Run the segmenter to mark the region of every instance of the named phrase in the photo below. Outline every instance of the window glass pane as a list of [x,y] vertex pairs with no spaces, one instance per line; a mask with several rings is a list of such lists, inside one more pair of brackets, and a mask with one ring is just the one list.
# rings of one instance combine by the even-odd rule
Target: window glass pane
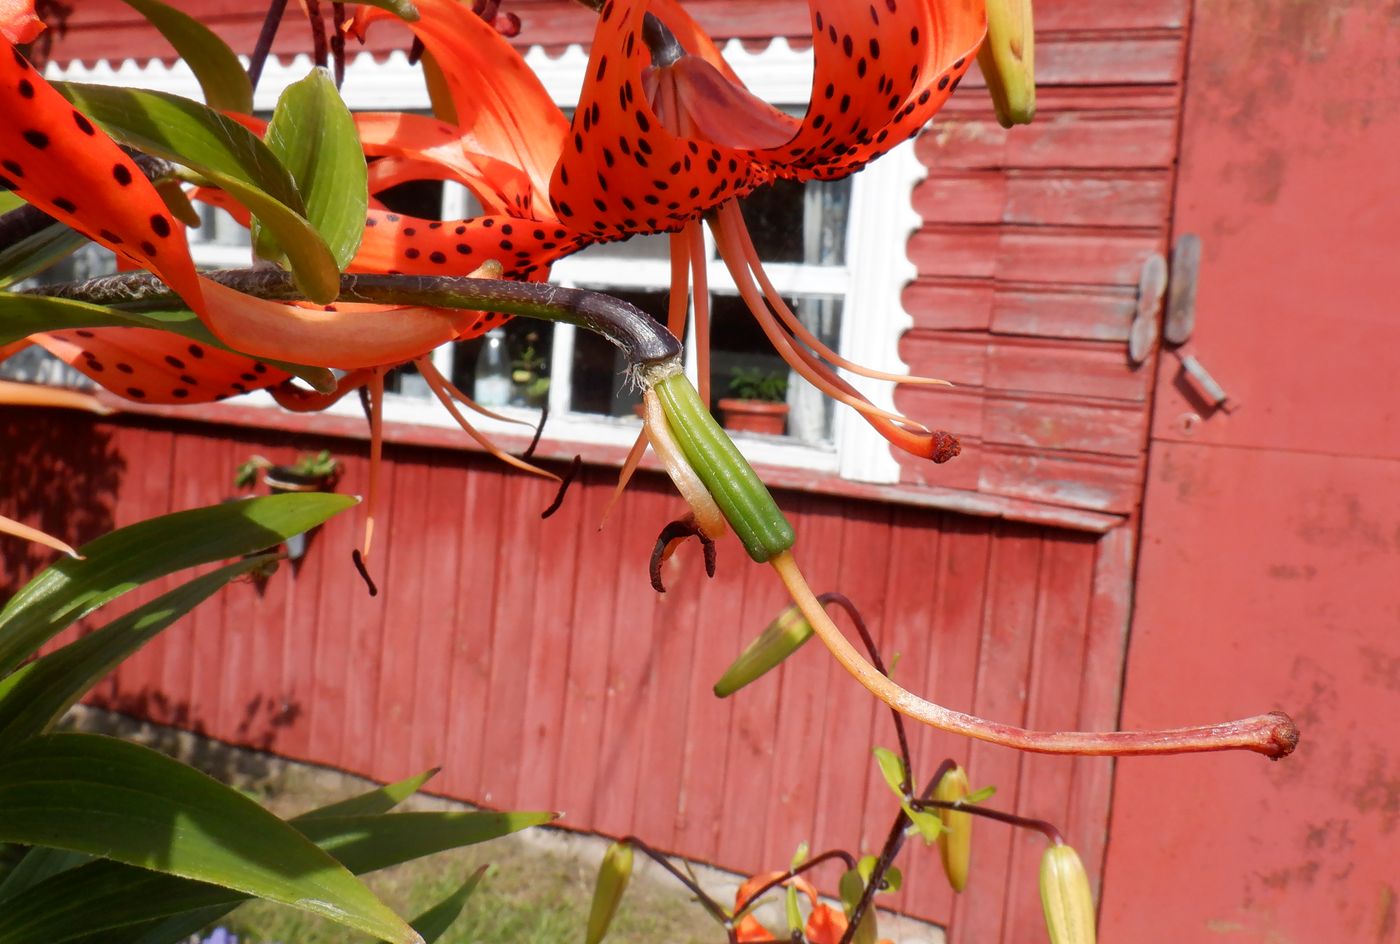
[[[577,330],[575,335],[571,374],[570,411],[626,418],[635,415],[633,407],[641,402],[640,391],[625,379],[626,362],[617,348],[592,332]],[[669,292],[661,291],[646,292],[609,289],[608,293],[627,301],[663,321]]]
[[758,255],[763,261],[831,265],[844,264],[844,248],[850,189],[849,179],[839,181],[803,183],[789,180],[780,180],[758,190],[741,201],[741,207]]
[[[547,400],[550,382],[549,367],[553,341],[553,324],[516,317],[503,327],[511,385],[508,406],[542,408]],[[492,399],[483,387],[481,396],[477,391],[478,370],[484,374],[490,367],[485,336],[458,343],[454,349],[452,381],[467,396],[480,400]]]
[[[832,402],[800,378],[777,353],[743,302],[736,296],[714,295],[711,304],[712,338],[711,367],[712,405],[724,421],[719,400],[753,398],[783,403],[789,408],[780,434],[814,445],[832,442],[834,409]],[[841,300],[833,296],[800,296],[785,299],[795,314],[822,342],[834,348],[839,337]]]

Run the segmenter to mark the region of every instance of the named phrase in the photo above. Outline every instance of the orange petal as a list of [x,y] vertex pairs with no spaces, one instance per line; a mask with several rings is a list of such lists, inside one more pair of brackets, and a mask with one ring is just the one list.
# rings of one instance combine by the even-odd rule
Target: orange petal
[[43,407],[84,410],[104,416],[113,412],[93,395],[75,390],[43,384],[0,380],[0,405]]
[[34,0],[0,0],[0,36],[11,43],[22,44],[31,42],[46,28],[44,23],[34,14]]
[[640,33],[647,4],[644,0],[610,0],[600,13],[587,74],[569,136],[550,185],[551,205],[563,223],[596,238],[618,239],[640,232],[675,231],[705,210],[730,197],[746,193],[766,180],[768,175],[735,149],[680,135],[677,114],[664,124],[647,94],[648,87],[657,88],[657,78],[667,82],[669,70],[647,73],[650,55]]
[[289,375],[254,359],[195,342],[167,332],[136,327],[68,330],[33,336],[36,343],[115,394],[138,402],[186,404],[218,400],[285,381]]
[[[490,25],[474,14],[470,5],[451,0],[416,0],[421,19],[405,25],[419,37],[443,71],[460,125],[480,146],[473,149],[504,159],[525,172],[533,182],[531,204],[542,202],[547,192],[549,175],[562,149],[566,127],[564,115],[513,46]],[[360,31],[373,21],[398,19],[386,11],[370,9],[355,19]]]
[[940,3],[883,1],[866,4],[840,0],[809,0],[813,28],[814,72],[811,100],[798,135],[782,146],[754,150],[753,159],[783,165],[783,172],[796,176],[840,177],[852,172],[917,132],[945,101],[974,58],[985,31],[985,0],[946,0]]
[[839,944],[849,923],[841,911],[825,904],[818,904],[813,909],[806,923],[804,931],[809,944]]
[[173,221],[162,199],[135,164],[117,145],[47,83],[19,52],[5,42],[0,46],[0,104],[0,156],[0,185],[13,189],[33,205],[159,277],[198,311],[200,291],[182,226]]

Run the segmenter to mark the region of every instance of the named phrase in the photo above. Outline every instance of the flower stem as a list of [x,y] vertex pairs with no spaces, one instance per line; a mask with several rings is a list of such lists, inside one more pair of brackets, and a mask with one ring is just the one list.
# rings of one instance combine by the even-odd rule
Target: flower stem
[[1142,732],[1090,732],[1034,731],[986,720],[940,706],[909,692],[879,672],[842,635],[811,590],[788,550],[769,560],[812,627],[838,661],[861,685],[900,713],[946,731],[1029,752],[1080,755],[1126,755],[1173,754],[1248,749],[1275,759],[1291,754],[1298,740],[1297,727],[1285,713],[1275,712],[1220,724]]
[[[626,302],[601,293],[550,284],[464,277],[397,275],[342,274],[339,301],[502,312],[556,322],[568,323],[599,334],[619,348],[634,370],[660,365],[681,356],[681,343],[649,315]],[[33,294],[78,300],[125,310],[144,311],[179,309],[187,307],[164,283],[150,273],[125,273],[73,283],[43,286],[32,290]],[[219,270],[204,274],[210,279],[242,293],[260,298],[291,301],[303,299],[290,274],[277,268]]]

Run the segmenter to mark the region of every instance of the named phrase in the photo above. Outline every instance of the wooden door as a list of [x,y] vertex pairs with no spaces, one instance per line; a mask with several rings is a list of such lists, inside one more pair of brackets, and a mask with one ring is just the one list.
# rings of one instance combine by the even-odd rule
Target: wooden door
[[1169,350],[1160,360],[1122,724],[1126,727],[1173,725],[1241,716],[1278,707],[1292,711],[1303,732],[1297,754],[1278,764],[1251,755],[1122,761],[1118,768],[1102,907],[1103,941],[1400,942],[1396,892],[1400,889],[1400,751],[1392,728],[1400,714],[1400,361],[1394,256],[1400,237],[1400,35],[1394,3],[1256,3],[1249,0],[1200,0],[1192,28],[1174,228],[1202,239],[1195,330],[1186,345],[1231,397],[1224,409],[1210,409]]

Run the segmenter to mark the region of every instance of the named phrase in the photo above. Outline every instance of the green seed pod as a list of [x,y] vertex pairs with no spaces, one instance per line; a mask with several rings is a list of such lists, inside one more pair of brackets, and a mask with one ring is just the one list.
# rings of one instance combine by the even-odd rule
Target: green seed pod
[[[952,888],[957,892],[963,891],[967,883],[970,863],[971,837],[973,816],[969,813],[953,810],[939,809],[938,813],[944,827],[937,840],[945,873]],[[939,782],[935,790],[934,799],[945,802],[957,802],[969,794],[969,783],[966,771],[960,767],[953,767]]]
[[1094,905],[1087,875],[1078,854],[1069,845],[1057,844],[1048,848],[1042,860],[1040,876],[1040,891],[1051,944],[1094,944],[1096,938]]
[[615,842],[607,850],[600,866],[586,933],[586,944],[599,944],[605,937],[629,881],[633,865],[633,849],[628,843]]
[[659,380],[653,387],[661,403],[672,435],[753,560],[762,563],[791,548],[795,539],[793,529],[762,482],[700,400],[698,394],[683,374],[676,373]]
[[744,687],[774,668],[803,645],[815,632],[796,606],[792,605],[783,610],[728,668],[713,689],[717,697],[724,698]]
[[1032,0],[986,0],[988,26],[987,36],[978,54],[978,62],[986,80],[1000,124],[1006,128],[1031,122],[1035,112],[1034,49]]

